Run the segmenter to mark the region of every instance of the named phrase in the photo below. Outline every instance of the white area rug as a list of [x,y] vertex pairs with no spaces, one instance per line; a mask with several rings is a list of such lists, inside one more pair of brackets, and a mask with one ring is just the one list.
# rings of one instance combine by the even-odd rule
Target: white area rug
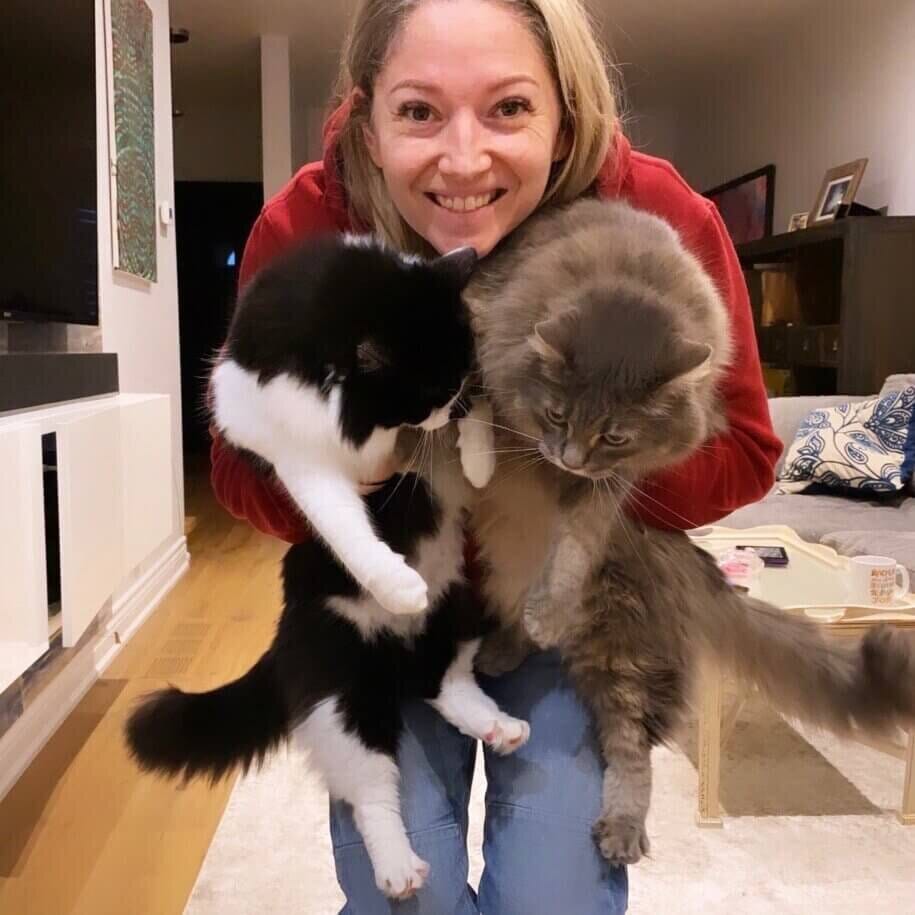
[[[684,751],[659,749],[654,753],[655,795],[649,826],[653,857],[630,869],[630,912],[639,915],[856,915],[863,913],[915,914],[915,827],[902,828],[893,815],[901,796],[904,763],[865,747],[795,730],[759,702],[745,708],[722,761],[722,803],[728,815],[723,830],[700,830],[694,825],[696,782],[692,733],[684,735]],[[184,915],[336,915],[343,901],[335,880],[328,836],[326,795],[298,756],[278,756],[267,769],[240,782],[232,795]],[[471,883],[477,883],[481,867],[482,774],[478,772],[471,814]]]

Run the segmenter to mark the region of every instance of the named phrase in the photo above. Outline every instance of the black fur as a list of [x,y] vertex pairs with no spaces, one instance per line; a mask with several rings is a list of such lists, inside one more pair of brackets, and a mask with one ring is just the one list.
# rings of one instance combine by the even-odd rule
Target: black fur
[[[207,693],[188,694],[174,688],[148,695],[130,717],[126,731],[130,751],[142,768],[172,776],[221,778],[236,766],[245,769],[261,761],[319,701],[336,694],[346,724],[367,746],[394,756],[401,730],[400,708],[404,699],[434,699],[460,644],[488,633],[493,624],[467,584],[457,581],[427,614],[425,629],[409,642],[385,631],[367,643],[353,624],[327,606],[328,597],[358,597],[358,586],[322,543],[316,540],[291,547],[283,561],[284,607],[272,645],[252,669],[240,679]],[[367,499],[378,533],[394,549],[411,558],[422,540],[437,535],[440,509],[426,481],[411,475],[394,478]]]
[[381,248],[348,245],[335,235],[311,239],[265,266],[241,294],[227,337],[227,354],[245,369],[256,371],[262,384],[284,371],[324,392],[331,381],[342,382],[342,435],[357,446],[363,443],[376,427],[393,428],[406,424],[417,424],[456,395],[469,369],[473,351],[472,330],[461,295],[475,256],[467,248],[427,263],[409,263]]

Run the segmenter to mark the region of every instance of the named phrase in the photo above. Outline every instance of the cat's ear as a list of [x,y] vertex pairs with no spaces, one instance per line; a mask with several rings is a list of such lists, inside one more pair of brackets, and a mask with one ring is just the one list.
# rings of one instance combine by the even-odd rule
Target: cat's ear
[[450,278],[463,290],[466,286],[478,261],[477,251],[469,245],[453,250],[432,261],[433,267]]
[[577,311],[571,310],[552,318],[539,322],[535,325],[533,334],[527,338],[532,349],[547,362],[562,363],[567,361],[566,357],[567,345],[577,319]]
[[391,360],[388,352],[377,341],[366,339],[357,344],[356,355],[356,363],[357,371],[361,374],[369,374],[377,372],[390,365]]
[[712,372],[714,349],[710,344],[684,340],[679,345],[673,368],[671,381],[690,383],[702,381]]

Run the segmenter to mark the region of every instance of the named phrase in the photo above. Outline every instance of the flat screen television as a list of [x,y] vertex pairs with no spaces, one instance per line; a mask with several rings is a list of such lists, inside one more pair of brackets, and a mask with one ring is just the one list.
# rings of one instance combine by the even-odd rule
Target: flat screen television
[[98,324],[97,141],[96,126],[95,0],[1,0],[0,5],[0,320],[38,320]]

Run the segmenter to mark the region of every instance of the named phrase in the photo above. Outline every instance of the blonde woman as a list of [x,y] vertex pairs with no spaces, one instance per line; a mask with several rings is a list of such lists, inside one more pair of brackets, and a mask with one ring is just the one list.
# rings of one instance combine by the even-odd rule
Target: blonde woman
[[[403,250],[432,254],[471,244],[482,257],[547,200],[569,201],[584,194],[623,199],[668,219],[703,261],[731,307],[737,355],[725,392],[731,429],[684,465],[646,487],[653,501],[633,508],[648,524],[674,528],[708,523],[765,494],[781,447],[770,426],[745,287],[732,246],[713,207],[689,188],[668,163],[632,151],[618,124],[615,100],[600,51],[579,0],[365,0],[356,15],[341,69],[339,105],[326,123],[324,160],[307,165],[264,208],[252,231],[241,266],[241,284],[286,246],[308,234],[351,229],[373,230]],[[477,896],[467,885],[467,806],[476,747],[424,704],[405,710],[406,734],[399,752],[403,813],[415,851],[432,866],[424,885],[409,902],[391,902],[375,887],[370,862],[345,804],[332,805],[331,826],[338,878],[347,900],[343,913],[362,915],[400,911],[426,915],[607,915],[627,909],[627,873],[604,862],[589,833],[601,807],[602,764],[589,717],[552,654],[543,652],[504,677],[479,679],[505,710],[531,722],[531,740],[512,757],[486,754],[487,792],[484,854],[486,865]],[[295,542],[309,535],[287,495],[217,438],[213,444],[212,486],[227,509],[267,533]]]

